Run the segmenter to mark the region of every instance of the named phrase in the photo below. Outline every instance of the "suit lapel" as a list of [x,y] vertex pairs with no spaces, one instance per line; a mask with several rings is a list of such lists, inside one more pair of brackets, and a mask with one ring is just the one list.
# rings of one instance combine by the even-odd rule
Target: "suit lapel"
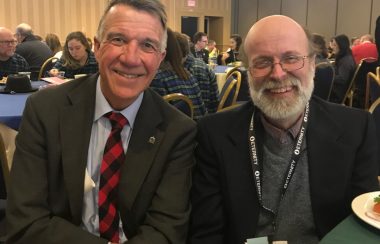
[[[145,179],[153,163],[156,154],[163,140],[164,132],[158,129],[158,125],[162,122],[162,117],[159,111],[161,108],[157,105],[157,101],[154,100],[150,91],[146,89],[141,106],[137,114],[133,130],[126,155],[126,160],[121,169],[119,187],[119,195],[120,205],[123,206],[120,210],[123,222],[126,220],[127,226],[126,226],[129,230],[136,229],[132,227],[135,223],[130,211]],[[130,231],[128,234],[131,235]]]
[[[332,165],[337,165],[337,161],[345,156],[341,155],[340,148],[341,143],[339,140],[343,132],[341,128],[334,119],[332,119],[328,112],[323,110],[321,106],[312,100],[310,111],[309,123],[307,130],[307,144],[310,179],[311,187],[314,183],[320,186],[324,184],[328,184],[331,182],[323,181],[319,178],[322,174],[327,177],[330,169]],[[330,189],[327,185],[325,189]],[[333,176],[335,180],[336,175]]]
[[84,175],[87,162],[88,149],[94,113],[96,84],[97,76],[93,76],[86,80],[82,81],[84,85],[81,85],[68,94],[69,105],[62,108],[60,112],[60,132],[62,140],[62,160],[64,180],[66,187],[74,223],[81,224],[84,184]]
[[230,198],[232,210],[237,215],[238,222],[236,223],[240,226],[235,226],[236,230],[239,234],[239,235],[247,238],[253,236],[257,223],[259,211],[259,204],[253,178],[253,173],[249,156],[248,137],[248,132],[249,124],[253,111],[253,107],[251,103],[246,103],[233,117],[234,121],[231,124],[231,128],[227,134],[228,141],[224,148],[219,149],[223,155],[221,158],[225,158],[224,164],[228,191]]

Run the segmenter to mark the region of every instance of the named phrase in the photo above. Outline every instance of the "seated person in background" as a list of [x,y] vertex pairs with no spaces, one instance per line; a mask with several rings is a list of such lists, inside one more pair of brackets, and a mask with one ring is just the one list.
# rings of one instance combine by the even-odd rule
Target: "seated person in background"
[[191,175],[194,162],[193,153],[196,131],[195,122],[167,103],[148,87],[165,55],[166,41],[166,15],[164,7],[159,0],[111,0],[101,18],[94,43],[96,57],[99,63],[99,74],[86,77],[35,93],[28,98],[17,138],[8,194],[6,218],[7,222],[7,243],[105,244],[110,243],[185,244],[187,234],[190,211],[189,195],[191,184]]
[[322,62],[326,62],[327,63],[329,62],[327,58],[328,58],[328,50],[326,44],[325,39],[322,35],[315,33],[313,33],[312,36],[312,42],[313,42],[316,54],[315,63],[318,64]]
[[184,68],[183,63],[185,60],[175,35],[172,30],[168,27],[168,36],[165,60],[162,62],[158,71],[150,86],[154,90],[162,96],[174,93],[181,93],[186,96],[192,101],[194,109],[193,119],[197,121],[207,113],[207,110],[202,98],[202,94],[197,80],[189,71]]
[[65,78],[73,78],[77,74],[93,74],[98,72],[98,64],[86,38],[86,37],[80,30],[75,32],[71,32],[67,37],[64,45],[62,57],[54,64],[53,69],[48,73],[52,76],[57,76],[59,71],[65,71]]
[[28,62],[29,66],[32,71],[38,72],[43,63],[49,58],[53,56],[51,49],[43,42],[39,40],[33,35],[33,31],[30,25],[26,24],[27,23],[22,23],[16,27],[16,31],[15,36],[18,42],[16,49],[16,53],[17,53],[24,57],[27,62]]
[[206,48],[208,41],[208,37],[206,33],[200,32],[196,32],[193,37],[193,41],[194,45],[191,45],[190,50],[192,54],[195,58],[202,59],[207,65],[209,61],[209,52]]
[[373,58],[377,60],[378,58],[378,53],[376,45],[374,42],[373,37],[369,34],[365,34],[367,35],[363,35],[360,39],[360,44],[356,45],[352,47],[352,54],[354,58],[356,64],[359,64],[362,59],[367,58]]
[[351,48],[355,47],[355,46],[360,44],[361,41],[359,37],[352,37],[351,40]]
[[328,49],[328,58],[331,62],[335,62],[335,55],[333,50],[333,46],[334,38],[331,38],[329,41],[327,49]]
[[335,76],[333,84],[333,88],[331,93],[330,100],[335,103],[342,103],[345,95],[354,73],[356,68],[356,65],[351,51],[349,39],[346,35],[342,34],[337,36],[333,38],[332,45],[333,50],[335,58],[334,66],[335,70]]
[[279,15],[264,17],[254,24],[246,36],[244,47],[249,63],[251,101],[232,110],[207,116],[198,122],[198,145],[196,149],[196,166],[193,178],[191,226],[189,236],[189,244],[235,244],[244,243],[247,239],[268,236],[270,241],[286,241],[290,243],[315,244],[340,222],[352,213],[351,201],[360,194],[378,190],[377,174],[378,169],[377,146],[374,121],[368,112],[330,103],[312,96],[315,64],[315,55],[311,42],[310,34],[300,25],[288,17]]
[[23,71],[29,71],[29,66],[26,60],[21,56],[15,52],[17,42],[14,37],[13,33],[8,29],[0,26],[0,79],[9,75],[10,74],[16,74]]
[[60,41],[58,36],[56,34],[52,33],[48,33],[45,38],[45,41],[46,43],[52,51],[53,52],[53,56],[59,58],[57,59],[61,58],[63,51],[62,51],[63,49]]
[[242,39],[239,34],[234,34],[230,36],[230,42],[229,46],[230,46],[228,50],[218,55],[218,64],[221,65],[227,65],[236,61],[239,61],[238,57],[239,53],[239,50],[242,43]]
[[211,58],[213,60],[216,65],[217,61],[217,58],[219,54],[219,50],[216,47],[216,43],[215,41],[210,39],[209,41],[208,39],[207,49],[209,52],[209,62]]
[[206,63],[199,59],[193,57],[190,53],[189,43],[185,35],[175,32],[176,37],[184,58],[184,65],[185,69],[189,71],[196,79],[201,90],[202,95],[202,99],[206,107],[208,114],[216,112],[219,102],[219,93],[218,89],[216,76],[214,72],[210,69]]

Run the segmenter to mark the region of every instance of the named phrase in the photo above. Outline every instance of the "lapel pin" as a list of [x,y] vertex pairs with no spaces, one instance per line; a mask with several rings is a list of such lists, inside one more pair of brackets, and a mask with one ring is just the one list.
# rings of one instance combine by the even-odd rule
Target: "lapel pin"
[[155,142],[155,137],[153,136],[151,137],[150,137],[148,141],[150,144],[154,144]]

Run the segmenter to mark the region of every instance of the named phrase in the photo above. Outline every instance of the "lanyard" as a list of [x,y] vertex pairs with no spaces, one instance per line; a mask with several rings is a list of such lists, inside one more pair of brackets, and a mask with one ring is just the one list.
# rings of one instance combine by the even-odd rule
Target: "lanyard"
[[256,145],[256,141],[254,127],[254,116],[255,112],[254,111],[251,118],[250,125],[248,134],[249,136],[248,140],[251,162],[255,184],[260,205],[266,210],[272,213],[274,217],[273,224],[274,230],[276,226],[276,220],[280,203],[284,196],[288,187],[295,170],[298,161],[300,157],[301,147],[305,137],[309,111],[309,103],[307,103],[300,131],[296,141],[287,171],[283,186],[281,192],[281,196],[278,204],[277,213],[273,210],[267,207],[265,207],[262,201],[262,185],[261,168],[258,161]]

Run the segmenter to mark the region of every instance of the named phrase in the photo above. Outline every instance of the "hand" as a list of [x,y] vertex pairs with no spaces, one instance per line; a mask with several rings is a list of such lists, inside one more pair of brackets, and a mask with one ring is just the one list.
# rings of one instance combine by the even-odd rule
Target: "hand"
[[50,75],[53,76],[57,76],[59,71],[58,69],[51,69],[49,72]]

